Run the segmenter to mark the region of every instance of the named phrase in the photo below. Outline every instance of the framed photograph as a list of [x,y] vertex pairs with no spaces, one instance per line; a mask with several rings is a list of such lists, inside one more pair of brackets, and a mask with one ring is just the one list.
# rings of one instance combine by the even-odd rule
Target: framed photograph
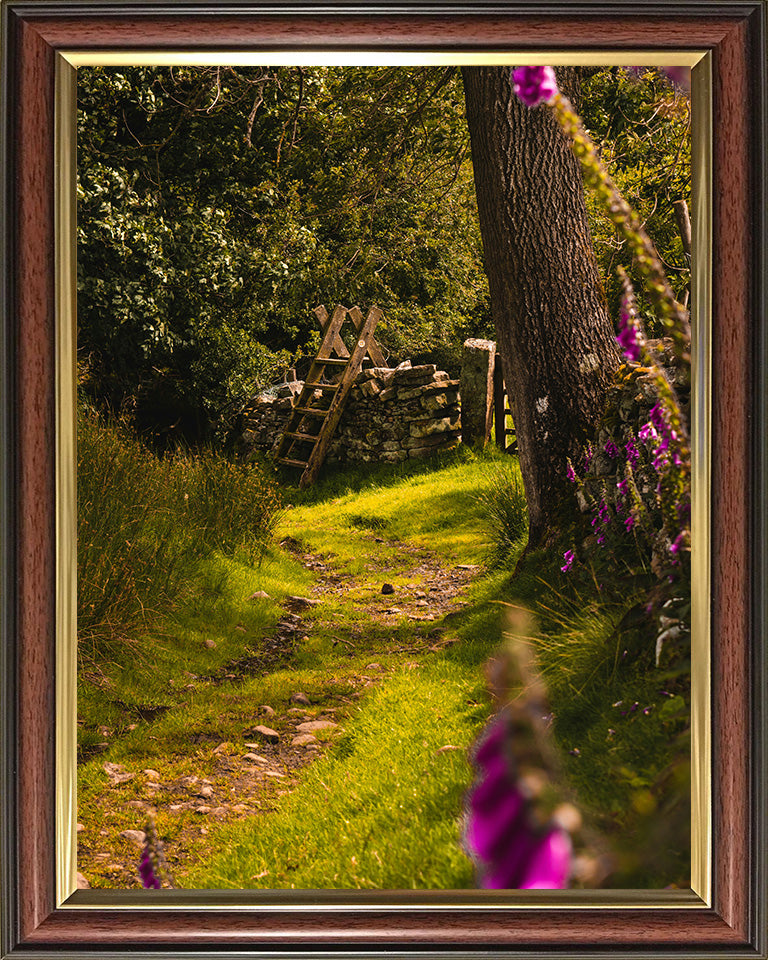
[[[2,306],[3,314],[2,629],[1,956],[270,956],[354,957],[737,956],[768,957],[765,698],[768,681],[766,666],[766,369],[766,240],[766,2],[717,0],[647,6],[639,13],[630,3],[408,4],[385,10],[363,4],[174,4],[5,0],[2,9]],[[693,536],[692,865],[690,889],[596,890],[93,890],[76,888],[76,602],[75,367],[76,263],[75,258],[76,70],[88,65],[246,63],[269,65],[378,64],[662,64],[691,66],[694,125],[694,313]]]

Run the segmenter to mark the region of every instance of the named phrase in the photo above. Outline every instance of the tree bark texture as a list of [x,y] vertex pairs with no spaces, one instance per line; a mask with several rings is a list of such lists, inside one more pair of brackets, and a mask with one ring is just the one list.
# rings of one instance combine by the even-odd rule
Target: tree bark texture
[[[575,463],[603,410],[606,392],[620,361],[589,232],[580,170],[564,135],[546,105],[528,109],[512,92],[508,67],[468,67],[462,68],[486,273],[488,277],[497,341],[516,429],[530,521],[529,546],[538,544],[571,485],[565,476],[569,455]],[[562,92],[574,97],[577,85],[575,69],[557,70]]]

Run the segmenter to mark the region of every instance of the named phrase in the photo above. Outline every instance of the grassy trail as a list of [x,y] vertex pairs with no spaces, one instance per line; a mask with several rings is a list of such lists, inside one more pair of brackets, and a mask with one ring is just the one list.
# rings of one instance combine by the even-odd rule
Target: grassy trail
[[499,640],[499,608],[491,601],[504,574],[489,575],[481,565],[488,545],[481,498],[500,464],[472,460],[288,509],[278,532],[279,544],[257,569],[220,559],[229,585],[193,602],[178,623],[154,639],[152,665],[138,660],[80,684],[85,762],[79,768],[79,869],[93,886],[136,887],[137,834],[153,809],[176,884],[186,887],[257,887],[456,888],[472,885],[472,869],[459,844],[462,797],[472,776],[465,753],[488,714],[488,704],[480,666]]

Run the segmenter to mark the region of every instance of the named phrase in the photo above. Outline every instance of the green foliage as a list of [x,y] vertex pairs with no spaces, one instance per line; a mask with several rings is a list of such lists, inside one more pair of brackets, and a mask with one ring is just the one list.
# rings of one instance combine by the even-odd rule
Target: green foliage
[[646,608],[653,577],[633,575],[618,564],[608,564],[576,580],[571,573],[560,573],[557,549],[551,544],[526,556],[517,577],[508,584],[503,595],[514,607],[524,606],[533,611],[524,638],[532,643],[546,687],[552,715],[552,731],[558,746],[564,790],[580,809],[596,839],[596,847],[610,854],[613,866],[604,886],[638,888],[672,885],[687,887],[690,870],[690,665],[680,664],[666,671],[654,667],[655,619]]
[[[690,264],[684,252],[672,205],[677,200],[691,201],[690,100],[657,70],[647,69],[635,77],[619,66],[591,72],[582,82],[581,118],[601,151],[601,158],[624,199],[636,212],[657,249],[676,298],[682,302],[690,285]],[[612,314],[616,317],[621,294],[621,284],[616,274],[616,267],[624,266],[636,289],[642,290],[641,277],[633,261],[632,252],[611,221],[599,197],[587,190],[587,202],[594,244],[603,273]],[[650,336],[660,336],[661,330],[647,295],[640,293],[639,299],[640,312]]]
[[131,416],[139,428],[198,440],[225,407],[270,381],[316,346],[318,335],[311,310],[317,303],[380,304],[385,314],[376,336],[393,359],[409,355],[456,368],[463,339],[487,331],[489,319],[459,74],[453,68],[326,68],[87,68],[79,72],[78,284],[81,358],[90,372],[84,386],[89,396]]
[[200,563],[215,550],[231,554],[242,551],[249,560],[259,560],[281,514],[276,489],[257,467],[234,464],[210,453],[157,457],[119,423],[104,421],[88,410],[82,410],[78,421],[78,626],[80,659],[94,662],[103,656],[118,657],[120,648],[152,621],[162,621],[178,610],[179,606],[204,588],[206,573]]

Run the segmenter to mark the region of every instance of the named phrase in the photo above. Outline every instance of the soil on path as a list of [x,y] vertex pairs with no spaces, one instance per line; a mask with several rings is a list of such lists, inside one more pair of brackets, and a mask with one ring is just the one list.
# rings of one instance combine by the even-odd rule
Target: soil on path
[[[408,543],[391,544],[373,535],[364,575],[354,576],[335,567],[332,558],[307,552],[300,542],[287,538],[280,544],[317,576],[309,597],[288,597],[273,636],[262,640],[258,654],[234,660],[212,676],[195,680],[216,685],[231,684],[289,666],[294,650],[316,631],[330,635],[340,654],[360,661],[360,653],[369,649],[372,661],[363,667],[335,668],[333,684],[311,700],[297,688],[286,702],[260,704],[244,722],[241,743],[222,742],[211,729],[188,731],[192,772],[169,779],[151,765],[142,770],[107,761],[103,764],[108,782],[99,801],[102,823],[78,825],[78,871],[92,886],[128,888],[140,886],[136,870],[143,831],[110,829],[112,816],[144,825],[148,813],[174,819],[173,840],[165,850],[170,874],[192,865],[212,827],[271,811],[277,800],[298,786],[301,768],[321,756],[351,718],[366,690],[386,679],[386,669],[374,657],[423,658],[456,641],[450,631],[450,617],[468,602],[461,596],[478,572],[478,565],[463,564],[452,566],[432,552]],[[329,620],[322,601],[330,596],[345,602],[351,615],[348,620],[338,619],[338,604],[331,604],[335,619]],[[378,556],[379,544],[397,547],[397,570]]]

